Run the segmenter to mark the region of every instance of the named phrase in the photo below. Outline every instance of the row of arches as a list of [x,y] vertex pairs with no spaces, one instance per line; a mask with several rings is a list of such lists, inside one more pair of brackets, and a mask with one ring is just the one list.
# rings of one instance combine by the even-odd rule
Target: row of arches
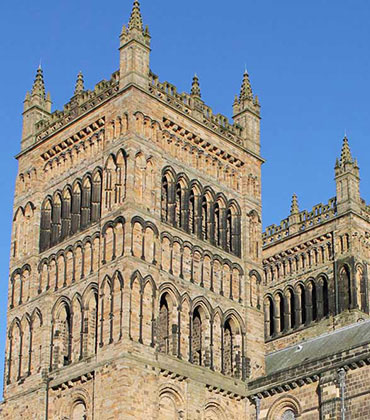
[[225,196],[221,193],[215,194],[211,187],[204,188],[198,181],[194,180],[190,182],[188,178],[185,174],[176,174],[172,168],[166,167],[162,172],[161,210],[162,220],[199,238],[225,250],[237,256],[241,257],[241,212],[240,207],[235,200],[227,200]]
[[62,191],[57,191],[51,196],[46,197],[42,205],[41,211],[40,238],[40,252],[42,252],[80,231],[85,229],[92,224],[100,220],[101,212],[102,172],[98,167],[92,174],[88,173],[82,179],[76,179],[72,185],[66,185]]
[[[33,374],[40,372],[41,368],[49,366],[51,370],[58,369],[96,354],[97,348],[98,306],[98,285],[92,282],[82,294],[76,293],[71,300],[65,296],[59,298],[52,310],[51,323],[51,342],[47,344],[47,335],[50,329],[44,327],[42,312],[37,307],[30,316],[26,313],[20,320],[17,316],[9,326],[7,348],[7,367],[6,376],[8,384],[16,382]],[[44,360],[51,348],[50,360]]]
[[271,263],[264,260],[265,286],[273,282],[278,281],[286,277],[318,265],[326,263],[332,259],[332,244],[328,242],[306,250],[306,251],[288,258],[284,258],[275,263]]
[[[98,125],[102,126],[105,122],[102,120],[92,124],[71,137],[60,144],[55,146],[52,150],[43,154],[42,157],[46,162],[43,168],[44,179],[56,179],[62,176],[72,168],[79,164],[79,163],[94,159],[102,150],[104,146],[105,134],[104,128],[98,129]],[[61,151],[55,155],[55,150],[59,149]],[[94,133],[91,133],[96,130],[99,130]]]
[[30,239],[33,240],[35,232],[34,221],[35,207],[32,202],[28,202],[24,207],[21,206],[17,208],[13,220],[13,228],[12,247],[11,256],[14,258],[20,258],[26,256],[31,250],[29,249],[30,243]]
[[299,328],[303,325],[308,325],[312,322],[318,321],[323,318],[329,315],[333,310],[329,288],[329,282],[326,276],[322,275],[316,280],[311,279],[304,283],[297,283],[294,287],[288,286],[284,291],[280,290],[275,291],[274,295],[269,294],[265,296],[265,338],[271,338],[279,334],[283,334],[291,330]]
[[[82,294],[76,292],[72,298],[63,296],[58,299],[51,312],[50,371],[80,361],[96,353],[98,347],[103,349],[110,344],[118,342],[124,337],[153,348],[161,353],[168,354],[197,365],[207,367],[215,371],[241,379],[246,379],[245,337],[246,333],[244,322],[239,314],[233,309],[225,311],[218,307],[214,309],[205,297],[191,299],[186,293],[182,294],[170,283],[164,283],[158,288],[150,275],[143,277],[138,270],[125,282],[121,273],[117,270],[113,276],[106,275],[100,287],[95,283],[91,283]],[[22,321],[17,318],[13,321],[9,330],[7,358],[8,362],[7,378],[9,383],[35,372],[42,364],[47,365],[48,361],[41,359],[42,353],[40,349],[44,344],[49,329],[41,329],[42,319],[40,311],[36,311],[33,317],[26,317]],[[38,368],[30,361],[37,352]],[[33,328],[36,321],[29,321],[37,316],[39,320],[37,330]]]
[[50,365],[50,369],[54,370],[78,361],[95,354],[97,350],[98,307],[98,287],[94,282],[88,286],[83,294],[76,293],[71,300],[64,296],[60,298],[54,306],[52,313],[51,350]]
[[[159,352],[172,355],[200,366],[204,366],[227,375],[246,380],[245,337],[246,333],[244,323],[239,314],[234,310],[223,311],[219,308],[214,309],[203,296],[192,300],[186,293],[181,295],[171,283],[165,283],[157,290],[150,276],[142,277],[140,272],[135,272],[131,278],[130,321],[130,338],[135,341],[155,347]],[[134,311],[133,308],[140,308],[140,311]]]
[[[145,115],[140,112],[135,112],[136,124],[136,131],[147,139],[151,139],[162,148],[170,155],[180,160],[188,167],[192,167],[201,171],[214,178],[220,183],[240,192],[242,191],[242,176],[240,168],[244,163],[239,160],[236,156],[229,156],[229,163],[225,162],[225,159],[220,159],[217,155],[217,149],[212,153],[199,145],[203,140],[181,128],[178,124],[174,124],[167,120],[164,123],[166,127],[171,129],[172,133],[168,130],[162,128],[158,122]],[[175,130],[176,134],[172,134]],[[176,135],[178,131],[180,135]]]
[[8,332],[6,369],[7,368],[6,377],[7,385],[18,380],[29,376],[40,371],[41,367],[42,350],[43,342],[41,334],[41,329],[43,325],[43,319],[40,311],[37,307],[31,314],[25,313],[21,319],[17,317],[11,322]]
[[279,334],[283,334],[293,330],[320,320],[330,315],[337,314],[350,309],[358,309],[363,312],[368,313],[367,284],[364,268],[362,264],[357,264],[352,271],[348,264],[341,264],[337,269],[336,279],[329,280],[325,274],[321,274],[315,279],[311,278],[304,282],[298,282],[294,286],[288,286],[283,290],[279,289],[265,296],[264,302],[265,314],[265,334],[266,338],[271,338]]
[[[157,228],[152,222],[146,221],[136,215],[131,221],[131,255],[156,266],[174,276],[184,279],[235,301],[242,302],[244,284],[243,280],[244,274],[240,265],[226,258],[203,249],[166,232],[160,234]],[[98,271],[100,266],[111,262],[124,255],[125,247],[125,219],[121,216],[104,224],[101,232],[86,236],[84,239],[41,259],[38,268],[37,280],[31,277],[31,267],[27,265],[14,271],[11,276],[10,285],[11,289],[10,308],[14,307],[26,302],[49,289],[58,290],[81,280]],[[256,298],[258,291],[253,289]]]
[[126,152],[121,148],[116,154],[110,154],[105,164],[104,179],[104,208],[109,211],[115,208],[121,204],[125,198],[126,192],[127,163]]
[[[186,400],[184,397],[184,393],[180,388],[173,384],[169,383],[166,383],[160,386],[158,394],[159,398],[158,413],[158,419],[164,420],[185,419],[187,408]],[[207,398],[201,409],[203,414],[201,419],[208,420],[227,420],[227,411],[219,399],[211,398]]]
[[139,217],[134,217],[131,222],[132,226],[132,242],[131,249],[134,256],[152,264],[159,264],[161,269],[174,276],[179,277],[222,295],[228,298],[241,302],[243,294],[243,271],[239,264],[234,263],[227,259],[221,257],[181,239],[182,238],[172,236],[169,232],[163,232],[160,236],[156,226],[151,222],[145,221]]
[[10,309],[27,302],[38,295],[51,289],[56,290],[80,281],[90,275],[98,272],[100,266],[108,263],[124,255],[124,237],[125,233],[124,229],[125,221],[123,217],[119,217],[111,221],[106,222],[102,229],[101,233],[97,232],[95,234],[86,236],[83,240],[76,242],[73,246],[69,246],[41,259],[38,266],[37,278],[32,277],[31,268],[28,264],[13,272],[10,279]]

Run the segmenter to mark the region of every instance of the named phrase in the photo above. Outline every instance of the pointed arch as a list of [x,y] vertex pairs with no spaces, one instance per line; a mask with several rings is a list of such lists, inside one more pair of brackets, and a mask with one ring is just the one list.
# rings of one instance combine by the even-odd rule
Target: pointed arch
[[142,342],[142,301],[143,281],[142,277],[139,271],[135,271],[131,278],[130,286],[131,290],[130,297],[130,337],[133,341]]
[[72,333],[71,302],[66,296],[62,296],[56,302],[52,310],[52,335],[51,344],[52,348],[51,355],[51,369],[56,369],[69,364],[71,360]]
[[41,208],[40,234],[40,245],[39,243],[40,253],[46,250],[50,247],[51,241],[51,228],[52,206],[52,202],[51,197],[48,196],[44,201]]
[[353,300],[351,284],[351,271],[347,264],[343,264],[339,271],[339,283],[338,287],[339,301],[339,312],[342,312],[346,310],[351,309],[353,304]]
[[100,308],[101,306],[100,329],[100,347],[107,345],[112,343],[113,339],[112,323],[113,319],[112,313],[113,307],[113,290],[112,281],[110,277],[106,274],[102,283],[101,288],[101,292],[100,297],[101,301]]
[[73,185],[72,190],[72,194],[71,217],[71,234],[74,234],[78,232],[80,228],[81,224],[81,199],[82,191],[81,182],[80,180],[76,180]]

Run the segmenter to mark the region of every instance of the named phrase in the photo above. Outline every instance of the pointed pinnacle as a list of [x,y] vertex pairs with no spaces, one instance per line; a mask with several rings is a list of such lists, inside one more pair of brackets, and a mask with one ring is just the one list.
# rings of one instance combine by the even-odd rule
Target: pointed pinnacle
[[31,94],[33,95],[37,95],[45,99],[45,88],[43,76],[43,72],[40,64],[37,70],[36,76],[33,85]]
[[191,91],[191,95],[195,97],[201,98],[201,93],[200,89],[199,80],[198,76],[195,74],[193,78]]
[[348,142],[348,139],[346,135],[343,140],[340,162],[341,164],[342,165],[346,163],[352,163],[353,161],[353,160]]
[[246,69],[243,76],[243,80],[240,93],[240,100],[249,100],[253,99],[253,95],[251,85],[249,78],[249,75]]
[[292,197],[291,210],[290,214],[298,214],[299,212],[299,207],[298,202],[297,195],[294,193]]
[[84,80],[82,72],[80,71],[78,74],[76,82],[75,87],[74,95],[76,95],[84,91]]
[[134,0],[133,6],[128,26],[129,32],[133,29],[137,29],[141,31],[142,33],[143,29],[143,23],[140,8],[140,4],[138,0]]

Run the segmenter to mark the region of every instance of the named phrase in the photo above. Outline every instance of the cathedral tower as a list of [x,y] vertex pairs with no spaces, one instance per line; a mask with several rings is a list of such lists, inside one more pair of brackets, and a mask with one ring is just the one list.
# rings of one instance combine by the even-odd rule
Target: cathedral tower
[[252,408],[247,396],[247,382],[265,373],[262,299],[261,186],[259,124],[260,108],[246,72],[239,98],[234,103],[234,123],[214,111],[202,101],[199,79],[194,77],[190,94],[177,92],[175,85],[162,81],[149,69],[150,37],[148,27],[144,28],[139,2],[135,0],[128,25],[123,27],[120,38],[119,70],[92,90],[85,90],[82,73],[78,75],[73,97],[63,110],[51,112],[50,96],[45,96],[43,76],[40,67],[32,92],[25,100],[24,126],[16,185],[10,273],[3,419],[22,418],[23,412],[31,419],[185,419],[242,418]]

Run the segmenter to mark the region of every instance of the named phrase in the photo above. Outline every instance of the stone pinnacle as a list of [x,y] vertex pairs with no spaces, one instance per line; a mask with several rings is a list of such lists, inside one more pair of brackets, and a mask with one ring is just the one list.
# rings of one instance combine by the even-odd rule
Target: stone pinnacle
[[140,5],[139,1],[135,0],[133,4],[133,6],[128,26],[129,31],[133,30],[131,29],[136,29],[142,32],[143,30],[143,23],[140,9]]
[[342,146],[340,162],[341,164],[342,165],[346,163],[352,163],[353,161],[353,160],[350,149],[347,136],[345,136],[343,140],[343,144]]
[[41,66],[42,65],[39,65],[34,82],[32,89],[32,95],[36,95],[41,97],[41,98],[45,99],[45,86],[44,82],[43,73]]
[[74,95],[76,95],[84,91],[84,80],[82,72],[80,71],[78,74],[76,82],[75,87]]
[[249,76],[247,71],[246,69],[243,76],[243,80],[240,93],[240,100],[251,100],[253,99],[253,95],[251,85],[249,78]]
[[195,97],[201,98],[201,93],[200,89],[199,80],[198,76],[195,74],[193,78],[191,91],[191,95]]
[[299,212],[299,208],[297,195],[294,193],[292,197],[291,210],[290,214],[298,214]]

